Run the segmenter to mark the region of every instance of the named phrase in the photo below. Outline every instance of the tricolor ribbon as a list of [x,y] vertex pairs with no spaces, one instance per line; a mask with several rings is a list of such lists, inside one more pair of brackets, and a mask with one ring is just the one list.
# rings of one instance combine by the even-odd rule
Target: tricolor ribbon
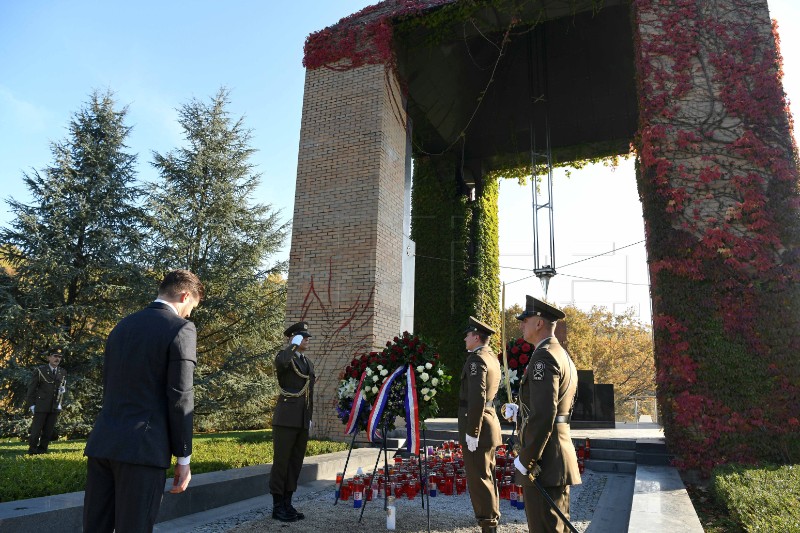
[[349,417],[345,430],[345,434],[352,434],[358,430],[358,421],[363,408],[368,405],[365,395],[362,388],[366,375],[365,371],[362,375],[355,393],[354,398]]
[[367,425],[367,434],[370,442],[375,442],[379,425],[388,400],[389,392],[395,379],[405,371],[408,366],[399,366],[388,377],[382,385],[374,401]]
[[404,400],[406,416],[407,442],[407,450],[414,455],[418,455],[420,446],[419,429],[419,411],[415,378],[415,373],[412,367],[408,365],[407,370],[407,383],[405,396]]

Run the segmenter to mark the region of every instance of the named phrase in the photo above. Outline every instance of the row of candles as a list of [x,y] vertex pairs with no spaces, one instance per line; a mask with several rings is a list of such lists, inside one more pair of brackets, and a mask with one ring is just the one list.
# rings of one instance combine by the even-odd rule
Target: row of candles
[[[440,448],[428,446],[426,455],[422,456],[426,468],[420,469],[419,459],[415,456],[404,458],[396,455],[386,474],[385,468],[379,468],[375,475],[362,473],[361,468],[352,478],[344,479],[343,473],[336,473],[336,499],[344,501],[353,500],[353,508],[360,508],[364,501],[371,501],[385,495],[398,499],[404,497],[412,501],[421,493],[434,497],[464,494],[467,490],[467,485],[461,445],[453,441],[445,441]],[[510,501],[512,507],[524,509],[524,503],[522,486],[514,482],[515,477],[514,456],[503,447],[499,447],[496,451],[495,479],[497,479],[501,499]],[[590,443],[588,437],[584,444],[576,448],[580,471],[584,472],[584,459],[588,458],[590,453]]]

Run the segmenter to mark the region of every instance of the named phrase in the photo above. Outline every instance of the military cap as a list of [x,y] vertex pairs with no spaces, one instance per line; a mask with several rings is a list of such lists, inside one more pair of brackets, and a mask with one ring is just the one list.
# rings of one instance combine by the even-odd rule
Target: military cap
[[515,317],[519,320],[523,320],[527,317],[532,316],[539,316],[551,322],[553,322],[562,319],[566,316],[564,312],[540,300],[529,295],[526,295],[526,307],[523,312]]
[[474,332],[479,333],[488,336],[493,334],[497,332],[493,328],[471,316],[469,318],[469,323],[468,327],[464,331],[465,336],[467,333]]
[[287,328],[284,332],[284,337],[291,337],[295,335],[301,335],[304,337],[309,337],[313,336],[308,332],[308,322],[298,322]]
[[45,358],[51,355],[58,355],[62,357],[62,360],[64,356],[61,348],[57,347],[52,347],[54,348],[50,348],[43,350],[40,352],[42,357]]

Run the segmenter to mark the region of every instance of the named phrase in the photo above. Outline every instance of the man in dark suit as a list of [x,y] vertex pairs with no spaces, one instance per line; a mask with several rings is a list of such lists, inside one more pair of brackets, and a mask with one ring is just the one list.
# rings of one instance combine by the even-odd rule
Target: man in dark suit
[[306,450],[313,411],[313,387],[316,380],[313,363],[304,355],[311,336],[308,330],[308,323],[299,322],[286,329],[283,334],[289,341],[288,345],[276,355],[275,366],[280,392],[272,418],[274,453],[273,464],[271,469],[269,486],[273,499],[273,518],[283,522],[291,522],[305,518],[304,514],[296,510],[292,504],[292,496],[296,489]]
[[578,381],[576,368],[569,355],[555,336],[556,322],[566,316],[561,310],[530,296],[526,296],[526,310],[516,317],[521,323],[524,339],[536,347],[520,383],[519,406],[507,403],[505,417],[518,416],[520,450],[515,462],[523,488],[526,515],[529,531],[566,532],[568,528],[533,482],[536,478],[568,520],[569,518],[569,486],[582,483],[575,451],[570,434],[570,422]]
[[33,373],[28,389],[26,399],[26,406],[34,416],[30,431],[28,454],[33,455],[46,453],[58,417],[62,408],[61,402],[65,389],[66,371],[59,366],[63,357],[60,349],[56,348],[47,351],[48,364],[37,366]]
[[196,362],[196,332],[194,324],[187,319],[204,295],[204,288],[197,276],[186,270],[176,270],[167,274],[160,284],[157,299],[146,308],[126,317],[115,326],[106,342],[103,373],[104,387],[102,408],[86,445],[85,454],[88,458],[88,472],[84,503],[83,530],[88,533],[152,532],[162,498],[167,470],[173,455],[177,457],[171,493],[180,493],[186,489],[191,478],[189,462],[192,450],[193,397],[193,375]]
[[469,317],[469,324],[465,332],[465,344],[468,354],[461,375],[461,385],[459,395],[458,424],[459,436],[462,442],[465,471],[472,505],[475,516],[484,533],[495,533],[500,516],[499,507],[499,498],[495,476],[495,450],[502,442],[501,429],[493,403],[500,384],[500,368],[498,358],[487,344],[488,338],[495,330],[473,317]]

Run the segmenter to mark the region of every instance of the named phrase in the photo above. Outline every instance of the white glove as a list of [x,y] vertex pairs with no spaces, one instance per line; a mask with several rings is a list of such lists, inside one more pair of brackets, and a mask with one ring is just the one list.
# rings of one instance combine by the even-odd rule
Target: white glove
[[477,449],[478,445],[479,439],[471,436],[467,434],[465,434],[465,440],[467,444],[467,447],[470,452],[474,452]]
[[519,458],[520,457],[516,457],[514,461],[514,465],[519,472],[523,475],[527,475],[528,471],[522,464]]
[[511,421],[515,419],[517,415],[519,408],[518,404],[511,403],[507,403],[503,405],[504,412],[504,416],[507,420]]
[[299,346],[302,342],[304,338],[303,336],[298,334],[293,337],[291,341],[291,344],[297,345]]
[[65,385],[64,387],[63,385],[59,387],[58,392],[60,394],[64,394],[66,389],[65,390]]
[[57,407],[57,410],[60,410],[58,411],[62,410],[62,406],[60,402]]
[[35,414],[35,406],[33,405],[31,406],[30,407],[30,411]]

